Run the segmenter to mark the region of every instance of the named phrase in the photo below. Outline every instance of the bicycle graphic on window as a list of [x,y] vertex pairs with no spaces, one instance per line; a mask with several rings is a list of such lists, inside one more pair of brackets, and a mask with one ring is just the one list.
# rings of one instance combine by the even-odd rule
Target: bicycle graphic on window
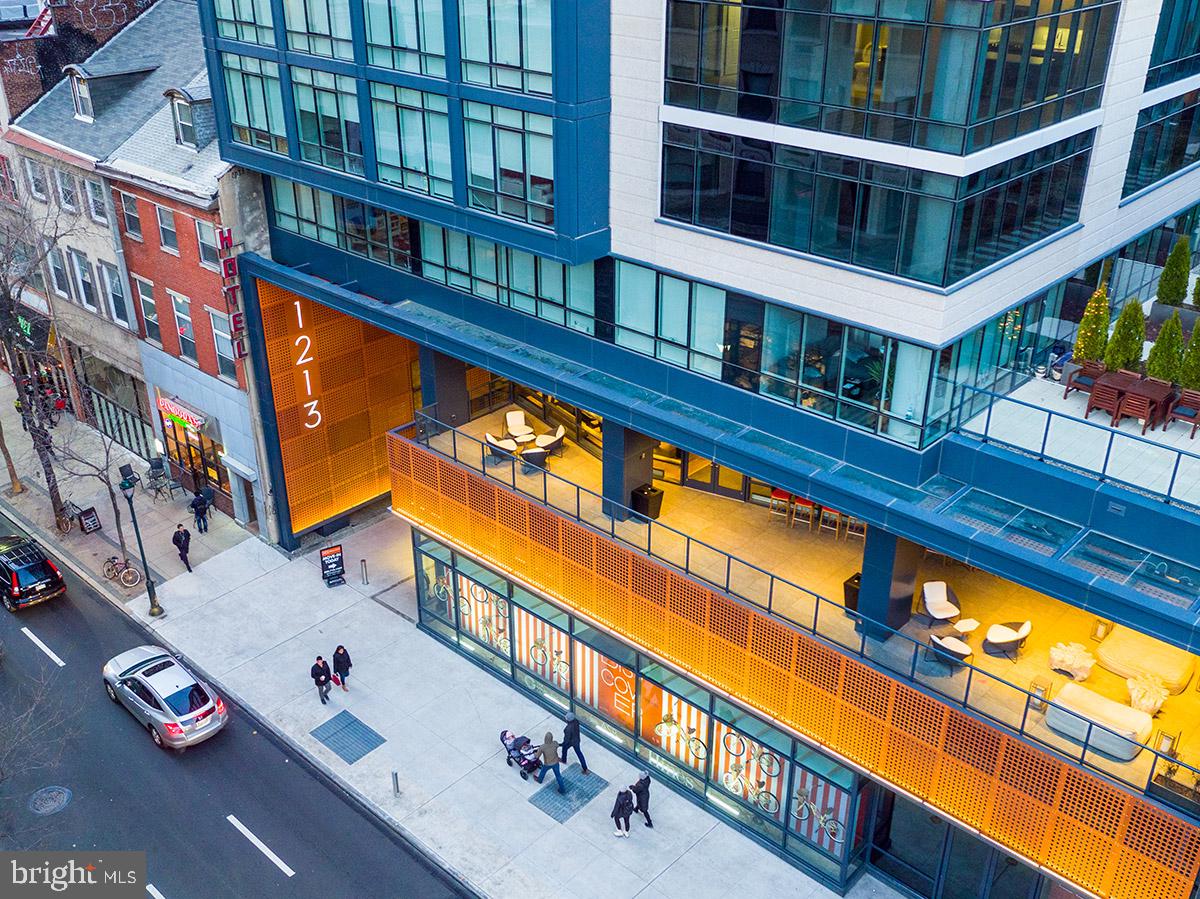
[[769,778],[778,776],[782,768],[779,758],[766,747],[733,732],[727,732],[723,739],[724,747],[729,754],[739,758],[748,754],[748,762],[757,762],[760,773]]
[[684,728],[671,713],[665,713],[661,722],[654,727],[654,733],[661,738],[676,735],[684,742],[687,749],[698,761],[706,760],[707,756],[707,747],[704,742],[697,737],[695,728]]
[[746,780],[745,775],[746,766],[740,763],[734,763],[723,776],[722,780],[727,789],[736,794],[742,795],[752,804],[756,805],[768,814],[775,815],[779,809],[779,803],[774,794],[767,789],[765,780],[755,784]]
[[426,573],[425,580],[427,594],[431,595],[443,603],[448,603],[451,596],[450,576],[448,572],[435,578]]
[[569,678],[570,665],[563,656],[563,650],[554,650],[552,664],[548,646],[545,638],[537,638],[530,646],[529,653],[531,660],[539,667],[544,669],[549,665],[553,676],[565,681]]
[[[469,618],[474,614],[473,603],[481,607],[481,615],[486,614],[486,610],[492,605],[492,595],[486,588],[474,583],[469,583],[467,589],[468,596],[460,593],[458,604],[459,611],[464,617]],[[499,617],[507,619],[508,615],[508,601],[500,597],[496,597],[495,606],[495,614]]]
[[504,618],[493,621],[492,617],[485,615],[480,620],[481,634],[486,642],[498,648],[503,654],[509,655],[512,643],[506,635],[507,624]]
[[808,791],[802,788],[795,793],[795,802],[792,809],[792,814],[797,820],[803,822],[814,816],[817,829],[825,834],[836,844],[844,843],[846,836],[846,830],[843,824],[835,818],[833,807],[820,810],[816,803],[810,800]]

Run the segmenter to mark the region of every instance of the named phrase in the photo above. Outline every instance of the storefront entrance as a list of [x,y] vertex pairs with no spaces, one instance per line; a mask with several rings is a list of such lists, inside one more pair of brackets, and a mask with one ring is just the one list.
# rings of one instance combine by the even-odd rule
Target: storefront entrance
[[234,513],[228,473],[221,460],[224,450],[220,436],[219,425],[216,420],[185,405],[180,400],[158,395],[157,402],[163,437],[164,451],[170,464],[172,474],[188,491],[211,490],[216,507],[231,517]]

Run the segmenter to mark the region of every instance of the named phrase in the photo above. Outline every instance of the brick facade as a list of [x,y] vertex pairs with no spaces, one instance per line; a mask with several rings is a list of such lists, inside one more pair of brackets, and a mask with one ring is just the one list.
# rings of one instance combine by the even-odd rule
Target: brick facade
[[[199,242],[195,222],[199,219],[221,227],[218,211],[203,210],[126,183],[114,182],[114,203],[127,267],[131,277],[130,298],[135,308],[141,333],[147,333],[135,278],[139,278],[152,284],[160,328],[162,350],[173,356],[180,358],[180,338],[173,303],[168,290],[188,298],[199,368],[213,377],[220,377],[209,310],[229,315],[222,291],[222,279],[219,272],[201,263]],[[163,249],[160,241],[156,205],[173,211],[178,245],[178,255]],[[127,232],[123,215],[121,194],[136,197],[142,234],[140,240]],[[238,387],[245,389],[243,363],[236,362]]]

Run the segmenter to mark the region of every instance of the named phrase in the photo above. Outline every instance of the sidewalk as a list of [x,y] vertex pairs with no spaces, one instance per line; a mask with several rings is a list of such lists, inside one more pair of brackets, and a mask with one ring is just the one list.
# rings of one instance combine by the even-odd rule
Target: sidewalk
[[[584,778],[575,762],[563,772],[579,792],[603,779],[609,785],[561,823],[532,802],[558,799],[551,777],[543,786],[523,781],[506,765],[497,735],[506,727],[539,739],[548,730],[561,737],[561,720],[418,630],[408,525],[389,516],[338,535],[346,557],[347,585],[328,590],[320,578],[317,550],[291,560],[255,539],[245,541],[197,566],[195,574],[173,578],[159,591],[168,615],[150,621],[143,601],[132,604],[135,613],[212,677],[227,693],[253,709],[327,771],[358,794],[441,863],[484,895],[673,899],[748,896],[831,897],[835,894],[661,784],[654,789],[652,831],[635,822],[630,840],[615,840],[609,814],[617,786],[635,781],[635,768],[589,740],[585,748],[594,777]],[[311,734],[345,709],[382,738],[383,743],[350,764]],[[349,694],[334,688],[329,706],[320,705],[308,673],[317,653],[329,658],[338,643],[344,643],[355,661]],[[899,895],[866,876],[849,895],[860,899]],[[359,559],[368,561],[371,584],[361,584]],[[400,795],[393,796],[392,772],[398,775]]]
[[[103,529],[91,534],[82,534],[77,525],[65,538],[58,533],[39,460],[13,403],[17,393],[7,373],[0,375],[0,420],[6,441],[25,491],[10,497],[7,471],[0,460],[0,485],[6,502],[25,520],[50,535],[49,542],[74,557],[101,582],[105,581],[101,570],[105,559],[120,553],[111,500],[99,478],[69,474],[56,467],[61,495],[83,509],[95,507]],[[156,500],[153,493],[138,486],[134,501],[148,562],[156,584],[186,571],[170,540],[178,522],[185,524],[192,533],[190,557],[193,566],[249,538],[249,534],[216,508],[210,509],[208,533],[197,534],[188,505],[191,496],[178,490],[172,500]],[[55,445],[70,445],[75,453],[96,459],[103,458],[102,438],[94,429],[64,414],[52,434]],[[141,569],[136,539],[124,497],[117,493],[129,558]],[[111,468],[115,482],[120,464],[128,463],[143,477],[148,463],[115,443]],[[130,590],[115,582],[108,582],[109,592],[126,602],[145,592],[144,583]]]

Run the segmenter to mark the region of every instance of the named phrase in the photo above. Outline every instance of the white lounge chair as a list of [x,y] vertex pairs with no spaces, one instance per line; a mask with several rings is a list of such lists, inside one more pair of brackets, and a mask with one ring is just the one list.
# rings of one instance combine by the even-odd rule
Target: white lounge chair
[[507,412],[505,418],[507,431],[510,437],[516,437],[533,434],[533,428],[526,423],[525,414],[521,409]]
[[1006,655],[1015,662],[1024,643],[1032,629],[1032,621],[1012,622],[990,626],[985,637],[984,650],[990,654]]
[[496,459],[503,461],[511,461],[513,457],[517,454],[518,446],[516,442],[510,439],[499,440],[489,433],[485,433],[485,442],[488,448],[490,457]]
[[969,645],[958,637],[950,636],[939,636],[932,633],[929,638],[936,655],[949,664],[964,663],[973,655],[973,651]]
[[952,588],[944,581],[925,582],[922,588],[922,602],[927,616],[935,622],[946,621],[952,621],[960,616],[961,608],[957,597]]
[[538,435],[535,439],[535,446],[544,450],[548,453],[561,452],[564,444],[565,434],[565,427],[560,424],[556,431],[552,434]]

